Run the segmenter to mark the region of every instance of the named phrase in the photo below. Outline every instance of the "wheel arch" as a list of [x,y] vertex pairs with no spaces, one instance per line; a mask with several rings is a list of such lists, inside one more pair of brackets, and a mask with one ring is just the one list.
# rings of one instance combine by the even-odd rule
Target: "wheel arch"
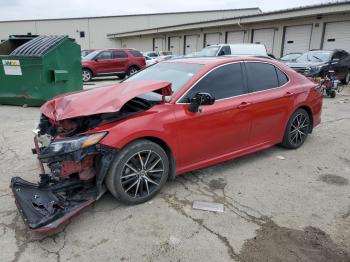
[[129,65],[127,70],[131,69],[129,68],[136,67],[139,71],[141,69],[140,66],[139,66],[136,64],[131,64]]
[[170,146],[162,139],[158,137],[152,136],[142,136],[144,137],[139,137],[128,142],[128,144],[129,144],[138,140],[148,140],[159,145],[166,153],[169,159],[169,164],[170,164],[169,168],[170,172],[169,171],[168,181],[169,179],[171,180],[175,179],[176,173],[176,160],[172,150]]
[[84,66],[83,65],[82,70],[86,69],[84,70],[89,70],[92,74],[93,77],[95,75],[94,71],[90,68],[86,66]]
[[295,109],[293,113],[298,110],[301,109],[303,109],[308,113],[311,124],[310,123],[309,133],[312,133],[313,129],[314,120],[313,119],[313,115],[312,111],[310,107],[306,105],[303,105],[299,106],[299,107]]

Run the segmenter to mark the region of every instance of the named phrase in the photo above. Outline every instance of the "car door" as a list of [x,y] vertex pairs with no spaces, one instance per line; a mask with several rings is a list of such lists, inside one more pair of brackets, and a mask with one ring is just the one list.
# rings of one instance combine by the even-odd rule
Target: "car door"
[[[195,84],[175,105],[175,115],[178,125],[177,133],[178,137],[180,152],[179,165],[190,167],[197,164],[202,161],[210,160],[243,148],[248,144],[250,132],[250,121],[251,117],[249,112],[245,105],[246,96],[248,96],[242,73],[241,63],[231,63],[219,67],[211,71]],[[189,106],[189,101],[199,92],[209,93],[217,99],[213,105],[201,106],[199,112],[193,113],[188,110]]]
[[247,84],[250,95],[248,102],[252,113],[252,125],[251,130],[250,145],[259,147],[264,144],[279,143],[284,133],[285,125],[294,104],[294,91],[289,89],[288,83],[289,81],[285,73],[270,63],[260,62],[244,62],[247,80]]
[[350,63],[349,59],[349,55],[347,52],[340,50],[342,51],[335,51],[335,52],[332,57],[331,66],[331,70],[332,68],[335,72],[338,79],[344,79],[346,74],[347,74]]
[[125,51],[119,50],[117,51],[113,51],[113,72],[124,72],[127,70],[128,66],[128,62],[129,60],[128,55]]
[[94,64],[95,70],[97,74],[107,74],[113,71],[113,65],[112,52],[110,51],[102,51],[96,56]]

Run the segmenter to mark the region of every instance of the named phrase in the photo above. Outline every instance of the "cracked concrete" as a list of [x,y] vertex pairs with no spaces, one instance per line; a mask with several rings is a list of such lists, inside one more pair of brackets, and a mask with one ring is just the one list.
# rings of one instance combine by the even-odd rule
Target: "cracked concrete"
[[[20,176],[30,181],[36,181],[38,170],[35,157],[31,155],[32,139],[31,131],[39,116],[38,109],[6,106],[0,106],[0,247],[0,262],[40,261],[247,261],[279,261],[273,248],[278,247],[282,250],[290,249],[290,254],[285,254],[285,261],[309,261],[298,245],[280,246],[275,239],[283,239],[283,243],[290,243],[288,237],[293,235],[299,244],[314,243],[315,236],[325,242],[315,243],[326,248],[330,252],[320,254],[326,257],[333,254],[345,254],[336,261],[347,258],[345,251],[350,249],[350,186],[348,182],[350,178],[350,99],[350,87],[346,87],[342,94],[333,99],[325,98],[322,124],[316,128],[303,147],[294,151],[276,147],[212,167],[186,174],[167,184],[160,194],[150,202],[135,206],[125,206],[115,201],[111,195],[107,194],[68,223],[49,234],[39,234],[31,232],[25,227],[19,214],[16,209],[9,187],[11,176]],[[223,203],[225,207],[225,213],[206,212],[192,209],[193,200],[209,201]],[[304,236],[309,236],[310,241],[303,243]],[[279,160],[275,156],[284,156],[285,160]],[[104,81],[99,81],[97,85],[103,85]]]

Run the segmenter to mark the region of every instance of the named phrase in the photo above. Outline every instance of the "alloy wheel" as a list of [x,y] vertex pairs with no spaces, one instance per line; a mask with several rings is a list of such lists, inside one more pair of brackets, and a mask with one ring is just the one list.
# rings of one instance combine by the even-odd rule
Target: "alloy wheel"
[[86,82],[90,80],[91,78],[91,73],[89,71],[83,70],[82,73],[83,81]]
[[129,71],[129,75],[133,75],[134,74],[138,71],[135,67],[131,67]]
[[146,197],[157,189],[160,185],[161,180],[164,173],[164,166],[162,158],[155,152],[151,150],[143,150],[145,151],[140,151],[131,156],[124,166],[120,180],[123,189],[125,193],[134,198]]
[[304,114],[300,113],[301,114],[296,115],[291,125],[289,136],[290,141],[294,146],[300,145],[305,141],[307,134],[309,130],[309,120]]

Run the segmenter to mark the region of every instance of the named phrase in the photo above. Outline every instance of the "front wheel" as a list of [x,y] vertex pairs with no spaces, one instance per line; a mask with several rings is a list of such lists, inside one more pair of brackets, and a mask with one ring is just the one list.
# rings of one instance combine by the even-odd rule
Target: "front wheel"
[[290,149],[295,149],[300,147],[305,141],[308,135],[310,128],[311,123],[309,115],[306,110],[302,109],[299,109],[293,113],[289,120],[287,124],[282,143],[282,147],[283,146]]
[[169,160],[167,155],[163,149],[159,145],[147,140],[138,140],[128,145],[119,152],[111,166],[106,178],[106,183],[107,187],[113,196],[125,204],[137,204],[145,202],[154,197],[161,189],[167,180],[169,172]]
[[88,69],[83,69],[82,72],[82,76],[83,82],[89,82],[92,78],[92,72]]

